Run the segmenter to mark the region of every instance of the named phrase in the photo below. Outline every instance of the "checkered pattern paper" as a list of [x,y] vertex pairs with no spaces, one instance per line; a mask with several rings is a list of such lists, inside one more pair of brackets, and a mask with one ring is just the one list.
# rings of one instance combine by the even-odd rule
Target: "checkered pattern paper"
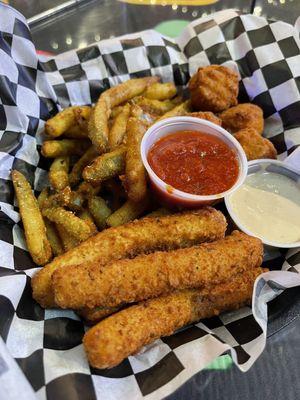
[[38,59],[25,18],[10,7],[0,4],[0,265],[0,333],[10,354],[16,361],[39,399],[56,399],[73,400],[77,393],[81,399],[160,399],[171,393],[220,354],[230,351],[235,364],[245,372],[262,352],[265,345],[267,321],[267,301],[277,296],[286,288],[300,284],[300,250],[296,249],[287,253],[279,251],[271,256],[267,254],[263,265],[273,270],[256,281],[252,308],[245,308],[203,321],[181,330],[169,337],[165,337],[142,349],[140,353],[125,360],[117,367],[105,371],[89,367],[81,342],[86,328],[73,311],[45,310],[32,300],[30,282],[32,275],[38,270],[28,254],[10,177],[12,167],[24,173],[37,193],[47,184],[46,173],[50,162],[39,155],[44,121],[60,109],[70,105],[92,104],[105,89],[133,77],[159,75],[163,81],[174,81],[178,87],[184,88],[190,76],[198,67],[214,63],[226,65],[238,71],[240,78],[240,102],[250,101],[263,107],[266,124],[264,135],[271,139],[282,160],[300,144],[300,98],[299,91],[300,75],[299,34],[293,27],[282,22],[269,22],[253,15],[240,15],[235,11],[224,11],[192,22],[175,42],[153,31],[146,31],[96,43],[84,49],[70,51],[57,57]]

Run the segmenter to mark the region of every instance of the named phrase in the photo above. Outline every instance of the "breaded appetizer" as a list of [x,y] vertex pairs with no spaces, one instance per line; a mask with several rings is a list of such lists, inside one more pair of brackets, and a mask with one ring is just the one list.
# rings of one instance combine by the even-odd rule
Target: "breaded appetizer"
[[118,311],[120,311],[121,307],[97,307],[92,309],[86,308],[80,309],[82,310],[77,310],[77,314],[84,319],[86,323],[91,325],[96,323],[107,317],[112,314]]
[[234,133],[242,129],[251,128],[256,129],[257,133],[262,134],[264,127],[264,123],[263,112],[261,108],[253,104],[249,103],[243,103],[245,104],[240,104],[227,110],[222,112],[219,116],[222,121],[222,126],[227,130],[232,133]]
[[104,265],[111,261],[129,257],[133,257],[139,254],[152,252],[156,250],[168,250],[190,246],[208,241],[212,241],[224,237],[227,225],[226,220],[222,213],[210,207],[206,207],[201,209],[157,218],[145,218],[138,220],[113,228],[107,229],[90,238],[75,248],[56,258],[36,274],[32,279],[33,298],[37,301],[44,307],[53,307],[55,304],[53,294],[51,278],[54,271],[65,266],[84,264],[95,262]]
[[233,106],[237,105],[237,99],[239,86],[237,73],[227,67],[216,65],[212,65],[205,67],[200,67],[190,80],[188,85],[191,96],[191,102],[194,109],[201,111],[221,112]]
[[79,309],[85,307],[92,308],[98,306],[114,307],[127,303],[136,302],[161,295],[176,289],[199,288],[208,285],[218,284],[233,277],[237,274],[260,266],[262,262],[263,250],[262,242],[258,239],[247,235],[241,232],[235,231],[229,236],[211,243],[205,243],[194,247],[166,252],[157,252],[147,255],[141,255],[133,259],[125,259],[112,262],[104,267],[96,263],[90,266],[80,265],[60,268],[53,275],[53,285],[56,304],[63,308],[70,308]]
[[108,144],[109,133],[108,120],[110,116],[112,108],[128,101],[134,97],[139,95],[150,85],[158,81],[159,77],[147,77],[143,78],[132,79],[122,83],[107,90],[101,94],[91,114],[88,124],[88,136],[99,153],[100,155],[107,150]]
[[264,158],[276,159],[277,152],[274,146],[271,141],[261,136],[255,129],[251,128],[240,130],[240,131],[234,134],[234,136],[239,142],[243,148],[246,154],[248,161],[259,159],[266,159]]
[[194,112],[188,113],[185,115],[189,116],[206,120],[211,122],[217,125],[221,126],[222,124],[222,123],[221,119],[211,112],[207,111],[203,112],[199,111],[200,112]]
[[144,346],[163,336],[168,336],[178,329],[188,324],[195,322],[200,319],[212,317],[226,310],[233,310],[250,303],[255,280],[264,270],[259,268],[244,271],[244,272],[221,284],[204,289],[194,289],[179,291],[140,303],[123,310],[111,316],[100,322],[88,331],[83,338],[83,342],[90,364],[97,368],[110,368],[116,366],[127,357],[136,353]]
[[51,259],[52,253],[52,249],[46,234],[46,227],[39,208],[38,202],[33,193],[30,184],[22,173],[14,169],[11,174],[16,196],[18,201],[19,209],[24,228],[27,247],[30,254],[34,262],[38,265],[44,265]]

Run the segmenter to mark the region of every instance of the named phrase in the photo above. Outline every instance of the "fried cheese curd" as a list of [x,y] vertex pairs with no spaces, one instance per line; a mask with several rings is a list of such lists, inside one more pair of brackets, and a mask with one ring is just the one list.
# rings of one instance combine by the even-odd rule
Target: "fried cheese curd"
[[251,128],[255,129],[258,134],[263,134],[264,124],[263,112],[261,108],[256,105],[249,103],[245,103],[243,104],[239,104],[224,111],[217,116],[222,120],[222,125],[224,129],[228,130],[229,132],[234,133],[242,129]]
[[239,87],[239,82],[237,73],[227,67],[216,65],[212,65],[205,67],[200,67],[190,80],[188,86],[190,91],[192,107],[196,110],[202,111],[221,112],[237,104],[237,99]]
[[234,134],[234,136],[242,146],[246,154],[248,161],[259,159],[276,159],[277,152],[274,146],[271,141],[263,137],[253,128],[247,128],[241,130]]

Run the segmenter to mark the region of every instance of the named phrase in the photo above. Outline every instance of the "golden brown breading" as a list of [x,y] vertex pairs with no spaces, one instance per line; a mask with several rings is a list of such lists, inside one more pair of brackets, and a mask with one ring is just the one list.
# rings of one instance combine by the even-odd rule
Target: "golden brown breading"
[[244,104],[240,104],[227,110],[222,112],[219,116],[222,121],[222,126],[227,130],[232,133],[234,133],[242,129],[250,128],[254,128],[259,134],[262,134],[264,126],[263,112],[261,108],[253,104],[246,103]]
[[84,319],[87,324],[94,324],[98,322],[112,314],[120,310],[120,308],[118,307],[97,307],[92,309],[86,308],[80,309],[82,310],[77,310],[77,314]]
[[271,141],[265,138],[258,134],[256,130],[252,128],[244,129],[234,134],[234,136],[239,142],[243,148],[246,154],[248,161],[259,159],[266,159],[264,158],[276,159],[277,155],[277,151]]
[[229,107],[237,105],[237,99],[239,86],[237,73],[227,67],[216,65],[211,65],[206,67],[200,67],[190,80],[188,85],[190,92],[192,105],[195,110],[204,111],[220,112],[229,108]]
[[167,250],[190,246],[207,241],[212,241],[224,237],[227,225],[226,220],[222,213],[210,207],[206,207],[198,210],[156,218],[146,218],[134,221],[118,227],[106,229],[82,243],[79,246],[56,258],[36,274],[32,279],[33,298],[37,301],[44,307],[51,307],[55,306],[51,281],[51,276],[56,269],[68,265],[77,265],[83,263],[98,262],[104,265],[113,260],[129,257],[133,257],[138,254],[147,253],[157,250]]
[[153,342],[162,336],[167,336],[183,326],[199,320],[217,315],[222,311],[236,309],[250,303],[255,278],[265,270],[257,268],[240,274],[224,283],[203,290],[195,289],[176,291],[168,295],[149,300],[116,313],[102,321],[88,331],[83,338],[84,346],[90,363],[93,367],[102,368],[110,368],[117,365],[124,359],[140,350],[143,346]]
[[221,126],[222,124],[222,123],[221,119],[211,112],[207,111],[208,112],[203,112],[199,111],[201,112],[196,112],[188,113],[185,115],[189,116],[202,119],[207,120],[217,125]]
[[166,252],[157,252],[147,255],[141,255],[133,259],[125,259],[112,262],[104,267],[96,263],[90,266],[80,265],[61,268],[54,273],[52,279],[56,304],[63,308],[72,308],[77,309],[85,307],[105,306],[113,307],[128,303],[136,302],[161,295],[176,289],[195,288],[220,283],[246,270],[260,266],[262,261],[263,249],[261,240],[247,235],[241,232],[235,231],[229,236],[211,243],[205,243],[194,247]]
[[192,111],[191,108],[191,104],[190,100],[186,100],[186,101],[173,108],[173,109],[163,115],[159,118],[158,118],[156,122],[160,121],[164,119],[173,117],[178,116],[182,116],[187,114],[185,113],[188,113]]
[[[125,159],[125,186],[128,197],[128,199],[134,202],[141,202],[147,197],[147,173],[141,158],[140,146],[143,137],[149,125],[143,116],[137,116],[131,115],[127,123],[126,138],[127,136],[126,145],[127,149]],[[132,106],[134,108],[139,110],[139,106]]]
[[88,124],[88,135],[97,151],[101,154],[107,150],[109,131],[108,122],[112,109],[117,106],[128,101],[134,97],[140,95],[149,85],[158,81],[159,77],[145,77],[143,78],[131,79],[124,82],[107,90],[101,94],[90,116]]

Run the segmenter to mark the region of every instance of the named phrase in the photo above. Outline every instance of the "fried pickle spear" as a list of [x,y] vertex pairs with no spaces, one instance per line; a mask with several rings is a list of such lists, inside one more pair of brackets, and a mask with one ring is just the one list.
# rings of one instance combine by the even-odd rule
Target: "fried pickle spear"
[[99,196],[91,196],[88,200],[88,208],[96,224],[98,229],[101,230],[105,228],[107,218],[111,215],[112,211],[110,209],[107,205],[104,199]]
[[69,168],[69,160],[70,162],[69,156],[63,156],[55,159],[50,167],[48,178],[53,189],[57,191],[62,190],[69,184],[68,174]]
[[41,152],[44,157],[51,158],[55,158],[64,156],[75,155],[82,155],[86,151],[89,146],[89,142],[85,140],[67,139],[60,140],[55,140],[45,141],[42,146]]
[[72,249],[80,244],[80,240],[69,234],[66,229],[62,225],[58,224],[56,224],[57,230],[58,232],[63,245],[63,248],[65,252]]
[[88,127],[88,121],[90,117],[92,110],[92,108],[88,106],[82,106],[80,107],[75,107],[74,110],[75,119],[79,127],[84,131],[86,131]]
[[36,199],[32,192],[31,186],[23,174],[16,170],[13,170],[11,174],[13,184],[18,202],[21,218],[23,223],[28,250],[34,262],[38,265],[44,265],[51,259],[52,255],[51,245],[50,244],[46,234],[46,228]]
[[264,158],[276,159],[277,155],[277,151],[271,141],[263,137],[253,128],[248,128],[239,131],[233,135],[239,142],[243,148],[246,154],[248,161],[259,159],[266,159]]
[[50,208],[47,208],[42,211],[42,214],[51,221],[60,225],[63,226],[68,234],[75,237],[80,241],[86,240],[92,233],[89,225],[84,221],[78,217],[72,212],[68,211],[61,207],[54,207]]
[[43,214],[43,210],[47,208],[68,206],[70,202],[71,196],[71,190],[69,186],[67,186],[62,190],[52,195],[51,195],[44,199],[40,208]]
[[127,142],[126,144],[127,150],[125,158],[125,186],[129,200],[136,202],[140,202],[146,197],[147,191],[147,174],[141,158],[140,147],[142,139],[149,125],[146,120],[141,117],[131,116],[128,121],[127,128]]
[[74,108],[76,107],[68,107],[55,115],[55,116],[49,119],[45,124],[45,132],[50,136],[55,138],[61,135],[74,125],[75,125],[76,122],[74,112]]
[[135,202],[128,200],[118,209],[107,218],[106,222],[109,227],[116,227],[124,224],[136,219],[144,213],[147,208],[148,204],[147,198],[139,202]]
[[88,139],[88,135],[87,130],[82,130],[79,125],[74,125],[65,132],[64,132],[62,137],[64,138],[77,139]]
[[49,188],[45,187],[46,188],[43,188],[39,195],[37,199],[38,205],[41,211],[44,206],[46,201],[47,201],[49,194]]
[[252,128],[256,130],[258,134],[262,134],[264,127],[264,122],[263,113],[262,109],[254,104],[248,103],[243,104],[239,104],[224,111],[219,115],[222,121],[222,126],[227,130],[232,133],[234,133],[240,130],[248,128]]
[[107,150],[109,133],[108,122],[112,108],[126,102],[136,96],[140,95],[149,85],[158,81],[158,77],[148,77],[144,78],[132,79],[111,88],[102,93],[91,114],[88,125],[88,129],[89,137],[96,149],[101,154]]
[[206,207],[201,209],[157,218],[146,218],[134,221],[124,225],[114,228],[107,229],[90,238],[75,248],[63,255],[56,258],[39,272],[33,276],[32,281],[33,297],[44,307],[53,307],[55,304],[53,294],[51,279],[53,272],[57,269],[67,265],[76,265],[84,263],[96,262],[100,262],[104,265],[113,260],[129,257],[133,257],[139,254],[151,252],[157,250],[167,250],[190,246],[207,241],[212,241],[224,237],[227,225],[226,220],[222,213],[210,207]]
[[52,249],[53,255],[56,256],[61,255],[64,251],[60,238],[55,225],[49,221],[45,218],[44,222],[46,227],[46,234]]
[[110,152],[103,154],[99,156],[89,165],[85,167],[82,174],[85,181],[89,182],[94,185],[96,185],[106,180],[114,177],[118,175],[123,173],[125,168],[125,161],[126,147],[123,145]]
[[80,183],[80,184],[78,187],[77,192],[82,194],[84,197],[89,198],[89,197],[97,194],[101,189],[101,185],[98,185],[94,186],[87,182],[84,181]]
[[237,275],[218,285],[205,289],[194,289],[178,291],[153,299],[143,302],[125,309],[103,320],[89,330],[83,338],[84,347],[91,365],[97,368],[110,368],[117,365],[127,357],[136,353],[144,346],[163,336],[168,336],[184,326],[205,318],[213,317],[224,311],[237,309],[251,302],[252,292],[255,280],[264,270],[260,268],[256,268]]
[[84,209],[78,214],[79,218],[83,219],[90,227],[91,231],[93,235],[97,233],[97,231],[98,231],[93,219],[93,218],[90,212],[86,209]]
[[188,84],[190,92],[192,105],[195,110],[217,112],[221,112],[229,108],[229,107],[237,105],[237,99],[239,87],[238,76],[236,72],[226,67],[218,65],[211,65],[206,67],[200,67],[197,72],[193,75]]
[[97,156],[98,155],[96,151],[92,145],[90,148],[86,150],[86,151],[74,165],[69,175],[69,180],[71,185],[75,185],[79,183],[82,178],[82,173],[85,167],[91,163]]
[[121,145],[124,139],[126,132],[126,130],[128,119],[130,115],[130,104],[127,103],[122,109],[122,110],[116,117],[109,133],[109,139],[108,137],[109,144],[109,148],[112,150],[116,149],[117,147]]
[[136,302],[161,295],[176,289],[196,288],[220,283],[246,270],[258,267],[262,264],[263,249],[262,242],[258,239],[235,230],[231,235],[217,241],[203,244],[191,248],[179,249],[167,252],[157,252],[147,255],[141,255],[131,260],[127,259],[120,260],[109,263],[103,268],[95,263],[89,266],[81,265],[61,268],[53,274],[53,285],[56,304],[63,308],[70,308],[79,309],[85,307],[92,308],[98,306],[114,307],[124,304]]
[[186,115],[186,114],[191,112],[191,104],[190,100],[186,100],[186,101],[173,108],[173,109],[166,113],[161,116],[157,121],[159,121],[168,118],[177,116],[181,116]]
[[166,83],[155,83],[147,87],[146,91],[143,94],[143,96],[150,99],[159,100],[164,101],[162,100],[167,100],[172,98],[176,95],[177,91],[176,87],[174,83],[168,82]]
[[143,111],[156,116],[160,116],[168,112],[173,109],[176,105],[172,100],[166,100],[162,101],[158,100],[150,99],[140,96],[134,100],[134,104],[137,105],[142,108]]

